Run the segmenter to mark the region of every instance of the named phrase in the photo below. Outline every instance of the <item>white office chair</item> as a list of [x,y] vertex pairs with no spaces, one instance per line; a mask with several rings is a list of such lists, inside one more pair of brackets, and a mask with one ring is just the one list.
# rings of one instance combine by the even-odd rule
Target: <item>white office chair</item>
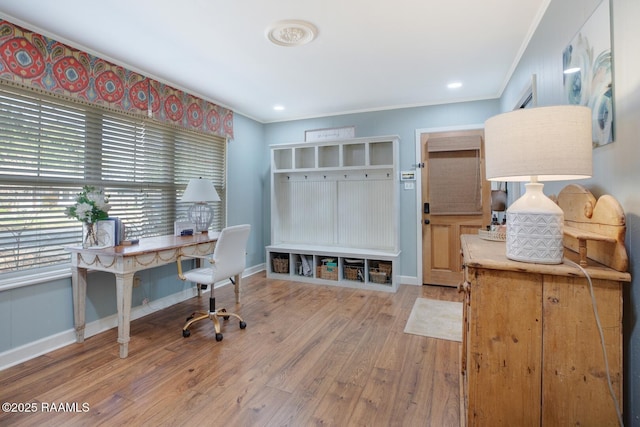
[[235,285],[236,303],[239,303],[239,292],[241,276],[246,264],[246,248],[251,225],[239,225],[223,228],[215,245],[213,254],[205,256],[188,256],[188,258],[199,258],[209,261],[210,266],[193,269],[183,273],[182,269],[181,256],[177,259],[178,275],[181,280],[186,280],[196,283],[200,290],[210,286],[210,304],[209,311],[196,312],[189,316],[183,328],[183,337],[190,337],[189,327],[194,323],[208,318],[213,321],[216,333],[215,338],[217,342],[223,339],[219,317],[227,320],[232,316],[239,319],[239,327],[245,330],[246,324],[240,316],[234,313],[228,312],[224,309],[215,309],[214,283],[228,278]]

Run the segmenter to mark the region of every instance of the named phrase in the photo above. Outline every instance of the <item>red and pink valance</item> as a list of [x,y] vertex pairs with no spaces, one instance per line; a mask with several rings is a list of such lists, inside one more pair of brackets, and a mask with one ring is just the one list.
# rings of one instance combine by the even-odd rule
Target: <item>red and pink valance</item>
[[15,25],[5,20],[0,20],[0,78],[43,90],[129,113],[150,116],[159,121],[171,123],[185,128],[218,135],[233,139],[233,112],[229,110],[139,74]]

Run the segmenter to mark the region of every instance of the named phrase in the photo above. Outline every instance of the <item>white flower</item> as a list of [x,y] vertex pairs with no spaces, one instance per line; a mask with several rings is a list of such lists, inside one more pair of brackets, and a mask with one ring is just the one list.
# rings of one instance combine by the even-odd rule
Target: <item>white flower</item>
[[93,208],[91,204],[85,203],[79,203],[76,207],[76,215],[80,220],[88,222],[92,222],[92,218],[91,216]]
[[107,219],[108,215],[108,210],[112,207],[108,202],[109,197],[104,195],[102,190],[91,186],[84,186],[82,192],[77,194],[75,201],[75,205],[66,208],[65,211],[66,215],[71,218],[75,218],[86,223],[93,223],[99,220]]

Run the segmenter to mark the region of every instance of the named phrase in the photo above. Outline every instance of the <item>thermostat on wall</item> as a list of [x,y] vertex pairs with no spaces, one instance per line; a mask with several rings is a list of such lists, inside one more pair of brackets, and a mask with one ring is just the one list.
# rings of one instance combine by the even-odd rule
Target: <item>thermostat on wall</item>
[[410,181],[415,180],[415,171],[411,170],[412,171],[401,171],[401,175],[400,177],[401,181]]

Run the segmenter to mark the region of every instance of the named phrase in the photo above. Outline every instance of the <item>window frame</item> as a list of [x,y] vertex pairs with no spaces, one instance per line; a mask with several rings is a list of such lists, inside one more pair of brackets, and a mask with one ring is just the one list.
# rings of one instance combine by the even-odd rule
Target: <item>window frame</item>
[[[108,214],[130,224],[128,236],[136,238],[172,234],[174,221],[185,218],[189,205],[179,200],[190,178],[201,177],[212,180],[221,200],[212,204],[216,214],[211,229],[218,232],[226,225],[226,184],[227,140],[219,136],[197,132],[143,117],[0,81],[0,148],[3,152],[0,163],[0,290],[17,276],[27,282],[33,277],[49,276],[47,272],[69,270],[71,256],[63,247],[80,245],[82,233],[81,222],[65,217],[64,208],[73,202],[73,196],[81,190],[83,185],[92,185],[103,189],[113,206]],[[11,248],[7,224],[13,224],[35,232],[33,239],[43,239],[28,245],[35,253],[36,260],[25,264],[21,257],[30,255],[19,254],[22,242],[15,241],[16,248]],[[25,217],[48,211],[49,226],[42,221],[35,226],[25,226]],[[55,255],[50,262],[42,261],[38,250],[49,247]],[[38,198],[44,199],[48,197],[55,206],[37,212]],[[29,111],[29,134],[22,134],[21,119],[25,119]],[[9,105],[14,98],[27,104],[9,112]],[[10,203],[23,202],[25,216],[16,209],[10,210]],[[9,192],[22,188],[25,200],[31,191],[32,201],[24,202],[18,193]],[[144,160],[130,158],[137,150],[148,157]],[[7,257],[17,258],[15,268],[8,268]],[[61,232],[53,244],[45,240],[56,232]],[[136,194],[141,194],[145,200],[136,202]],[[128,176],[130,166],[134,171],[134,177]],[[145,203],[149,212],[143,212]],[[119,150],[129,150],[123,155]]]

